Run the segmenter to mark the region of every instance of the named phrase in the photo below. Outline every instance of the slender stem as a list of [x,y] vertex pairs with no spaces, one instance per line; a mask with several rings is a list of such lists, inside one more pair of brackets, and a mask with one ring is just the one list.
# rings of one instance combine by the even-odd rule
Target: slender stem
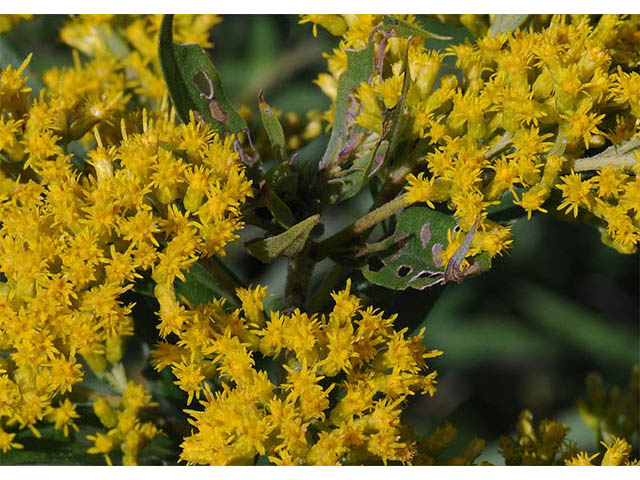
[[382,221],[403,209],[406,205],[405,195],[402,195],[370,212],[342,230],[320,242],[315,246],[314,253],[322,258],[326,256],[328,251],[347,242],[361,235]]
[[314,267],[316,262],[308,255],[308,248],[305,248],[300,254],[290,260],[288,265],[287,278],[285,289],[285,304],[288,309],[298,308],[302,308],[305,302],[308,292]]
[[510,132],[506,132],[494,146],[485,152],[484,157],[485,159],[489,159],[501,152],[509,146],[512,142],[513,138],[513,134]]
[[637,153],[633,152],[616,156],[614,155],[598,156],[582,158],[574,160],[572,169],[576,172],[581,172],[595,170],[599,170],[611,165],[617,166],[623,168],[631,168],[639,162]]
[[582,158],[574,160],[572,167],[575,172],[598,170],[610,165],[618,166],[622,168],[630,168],[640,161],[638,155],[638,147],[640,147],[640,134],[618,144],[612,146],[603,152],[595,156]]

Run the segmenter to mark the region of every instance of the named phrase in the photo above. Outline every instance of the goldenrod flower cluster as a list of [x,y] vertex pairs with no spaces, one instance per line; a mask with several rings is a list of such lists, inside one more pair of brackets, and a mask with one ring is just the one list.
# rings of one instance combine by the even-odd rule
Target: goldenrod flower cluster
[[119,399],[117,409],[113,407],[106,397],[98,397],[93,404],[94,412],[104,426],[109,429],[106,435],[100,432],[86,437],[93,442],[94,446],[88,449],[88,453],[103,454],[108,465],[112,465],[109,453],[119,447],[123,453],[123,464],[130,466],[138,464],[138,457],[141,449],[153,439],[160,431],[151,421],[141,422],[139,418],[141,411],[146,408],[154,407],[158,404],[151,401],[151,396],[144,386],[129,381]]
[[415,460],[415,464],[420,465],[445,465],[458,466],[481,465],[491,465],[486,462],[476,463],[476,459],[482,454],[485,446],[485,441],[475,436],[459,455],[449,457],[444,453],[456,439],[457,435],[457,431],[450,423],[446,423],[443,427],[436,428],[434,432],[417,443],[417,455]]
[[[187,123],[178,123],[157,57],[161,15],[72,15],[60,31],[61,40],[73,48],[73,64],[44,71],[42,91],[32,92],[24,73],[31,59],[0,70],[0,420],[0,451],[24,448],[15,435],[27,428],[37,437],[44,421],[67,436],[80,430],[79,401],[90,402],[104,429],[87,436],[90,454],[102,455],[109,465],[112,453],[121,450],[124,465],[138,465],[143,448],[161,433],[162,423],[148,420],[157,405],[143,376],[127,374],[123,361],[128,338],[134,335],[133,287],[152,284],[160,341],[151,348],[151,364],[157,371],[170,370],[175,385],[185,393],[189,426],[178,457],[184,463],[222,465],[253,464],[259,456],[277,465],[406,464],[475,465],[485,442],[475,437],[460,455],[443,455],[456,436],[449,423],[421,440],[401,418],[411,396],[435,394],[438,376],[426,363],[443,352],[426,348],[423,329],[412,335],[394,326],[396,318],[362,302],[347,279],[345,288],[332,292],[333,306],[318,312],[301,310],[302,301],[289,301],[281,310],[266,308],[267,287],[230,288],[228,299],[218,298],[194,305],[176,288],[196,262],[215,264],[244,226],[243,209],[283,211],[297,221],[301,210],[267,182],[255,148],[250,159],[241,147],[249,132],[223,136],[192,112]],[[385,138],[389,112],[402,103],[405,124],[399,142],[428,148],[416,157],[409,148],[374,173],[380,183],[402,171],[394,196],[404,188],[406,202],[453,211],[461,228],[451,231],[441,259],[445,264],[458,250],[468,232],[475,232],[466,256],[502,254],[512,243],[509,227],[488,218],[489,208],[503,200],[522,207],[528,215],[555,207],[576,217],[579,213],[602,228],[605,241],[624,253],[634,251],[640,239],[640,185],[638,178],[640,94],[638,18],[604,14],[596,23],[588,16],[550,17],[530,30],[493,36],[481,16],[462,16],[459,20],[480,36],[478,42],[456,45],[444,53],[427,49],[421,39],[395,37],[380,29],[382,15],[305,15],[300,22],[322,26],[342,39],[316,82],[331,99],[337,99],[339,78],[347,69],[347,53],[375,41],[375,74],[350,93],[349,127],[366,132],[345,150],[367,149]],[[630,462],[630,437],[637,424],[637,369],[629,393],[604,392],[595,376],[590,381],[589,400],[579,406],[588,423],[604,432],[605,466]],[[518,421],[518,438],[499,441],[508,464],[590,464],[596,458],[567,444],[565,426],[548,420],[536,426],[526,410]],[[315,263],[315,237],[286,230],[262,218],[280,251],[291,257],[292,280],[304,283],[302,263]],[[180,15],[174,21],[175,41],[210,47],[209,30],[221,20],[216,15]],[[320,113],[309,111],[306,122],[292,113],[282,116],[288,149],[295,150],[321,133]],[[110,394],[79,388],[89,371],[113,390]],[[460,76],[441,74],[446,57],[455,56]],[[19,16],[1,16],[0,33],[13,27]],[[258,188],[270,198],[248,203]],[[593,155],[611,144],[620,150]],[[323,118],[333,122],[335,103]],[[277,166],[296,170],[295,162]]]
[[[157,107],[168,92],[161,74],[157,53],[157,41],[162,15],[82,15],[74,16],[63,25],[60,35],[62,41],[73,48],[93,58],[117,62],[123,69],[126,74],[128,88],[133,89],[138,96],[139,100]],[[174,38],[181,43],[196,43],[205,48],[214,47],[209,40],[209,33],[212,27],[220,22],[221,18],[216,15],[176,15]]]
[[528,410],[523,410],[516,425],[517,439],[504,436],[499,439],[500,453],[505,459],[506,465],[561,465],[578,454],[574,446],[564,442],[569,429],[564,424],[551,420],[543,420],[536,426],[533,421],[533,414]]
[[[301,20],[320,24],[335,35],[342,35],[339,48],[327,56],[329,73],[320,74],[317,83],[330,98],[336,99],[338,77],[347,69],[346,49],[362,49],[371,39],[376,40],[376,58],[385,55],[381,69],[376,69],[370,82],[365,82],[353,93],[356,100],[354,122],[377,138],[383,134],[383,120],[401,100],[405,69],[411,79],[404,103],[408,125],[402,133],[404,141],[425,140],[429,145],[422,164],[427,170],[406,177],[406,203],[424,202],[432,208],[441,203],[454,213],[461,228],[450,236],[449,246],[440,257],[445,262],[449,260],[478,219],[478,228],[467,257],[486,251],[491,257],[499,255],[512,244],[509,227],[488,219],[488,209],[504,200],[520,206],[530,219],[532,213],[558,209],[571,218],[579,215],[599,226],[604,242],[624,253],[634,253],[640,240],[640,185],[637,147],[640,143],[640,77],[636,70],[640,62],[640,19],[636,16],[603,15],[596,21],[587,15],[553,16],[539,29],[494,34],[473,15],[459,16],[462,23],[472,26],[479,38],[474,44],[468,41],[448,48],[445,53],[424,47],[423,38],[385,38],[372,32],[383,18],[375,15],[308,15]],[[446,74],[442,67],[447,56],[454,57],[460,75]],[[589,159],[606,146],[621,144],[621,149]],[[396,166],[414,169],[405,150],[405,158],[395,159]],[[408,65],[404,66],[404,54],[408,47]]]
[[[131,99],[127,69],[115,58],[104,55],[83,64],[77,55],[73,67],[51,69],[44,74],[46,88],[34,99],[23,75],[29,58],[16,70],[10,66],[0,72],[0,270],[5,278],[0,288],[0,351],[7,353],[0,360],[0,449],[20,448],[5,427],[30,428],[37,435],[36,424],[45,418],[67,433],[77,415],[67,396],[83,377],[82,360],[98,375],[118,366],[124,351],[126,338],[133,334],[132,304],[123,303],[121,297],[146,270],[152,272],[161,306],[159,330],[166,333],[181,328],[181,308],[173,292],[173,280],[201,257],[224,254],[224,248],[242,226],[239,207],[251,192],[251,185],[233,149],[231,138],[221,139],[203,124],[176,125],[174,111],[165,106],[152,111],[129,109]],[[127,407],[127,380],[120,378],[119,387],[129,428],[117,427],[127,462],[134,463],[141,440],[130,439],[132,432],[149,440],[156,433],[149,425],[136,423],[137,405]],[[93,451],[107,453],[101,436]],[[69,154],[69,150],[88,146],[84,155]],[[110,433],[110,445],[119,445]]]
[[638,408],[640,404],[640,366],[634,365],[628,387],[624,389],[616,385],[608,390],[604,388],[602,377],[596,373],[589,374],[586,381],[587,399],[579,399],[577,403],[578,409],[586,425],[596,433],[598,439],[604,439],[600,443],[604,450],[604,456],[600,452],[591,455],[585,451],[579,451],[576,445],[566,438],[569,430],[564,424],[551,420],[542,420],[536,425],[530,410],[523,410],[516,425],[517,439],[505,436],[499,439],[500,451],[507,465],[558,465],[581,466],[598,465],[607,466],[630,465],[640,465],[639,460],[632,458],[632,438],[640,428],[640,420]]
[[[575,444],[566,439],[568,428],[562,423],[551,420],[543,420],[536,426],[533,421],[533,414],[526,409],[521,414],[516,427],[518,438],[505,437],[499,438],[500,454],[504,457],[506,465],[548,466],[553,465],[584,466],[594,465],[593,461],[599,457],[600,453],[591,455],[587,452],[578,450]],[[632,447],[628,441],[622,438],[613,437],[609,442],[600,442],[606,451],[598,463],[603,466],[640,465],[639,461],[630,458]]]
[[613,442],[616,437],[630,440],[640,427],[640,376],[640,366],[635,364],[628,386],[626,390],[616,385],[608,389],[605,388],[603,378],[597,373],[590,374],[586,380],[586,398],[579,399],[577,403],[579,413],[587,426],[599,434],[606,442]]
[[[630,458],[632,450],[632,445],[624,439],[614,437],[611,442],[601,442],[601,444],[606,450],[600,461],[599,465],[604,466],[640,466],[640,460]],[[565,465],[572,466],[591,466],[596,465],[592,462],[600,457],[600,453],[590,455],[586,452],[579,452],[576,456],[565,461]]]
[[[184,312],[185,321],[176,333],[180,339],[175,343],[160,343],[152,354],[157,369],[171,368],[177,379],[175,383],[189,395],[189,401],[204,395],[203,410],[188,410],[195,430],[182,444],[181,459],[190,464],[232,465],[252,463],[256,455],[265,455],[274,463],[280,465],[327,465],[373,463],[393,461],[411,463],[416,452],[415,443],[400,418],[405,400],[416,393],[434,395],[437,372],[426,373],[425,359],[440,355],[440,351],[430,351],[421,343],[425,330],[410,338],[393,328],[394,317],[388,318],[371,307],[364,308],[357,297],[351,294],[349,281],[346,288],[332,295],[335,305],[327,316],[309,315],[297,309],[289,314],[273,310],[267,318],[262,305],[267,289],[261,287],[238,290],[243,308],[226,313],[221,302],[204,304]],[[269,373],[256,367],[257,360],[271,357],[282,366]],[[213,382],[217,388],[214,393],[206,380]]]

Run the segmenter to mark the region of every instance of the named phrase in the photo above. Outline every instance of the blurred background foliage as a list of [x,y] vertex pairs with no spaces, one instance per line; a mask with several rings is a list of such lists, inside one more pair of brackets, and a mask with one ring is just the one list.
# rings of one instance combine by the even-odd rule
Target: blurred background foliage
[[[374,305],[399,316],[398,326],[412,330],[426,325],[428,347],[443,350],[446,354],[429,362],[439,373],[439,388],[434,398],[415,398],[405,413],[417,432],[426,435],[449,420],[458,430],[458,438],[450,450],[459,451],[475,435],[487,440],[487,448],[479,459],[502,465],[496,438],[512,432],[521,409],[529,408],[537,419],[548,418],[564,421],[571,430],[569,436],[582,449],[596,451],[596,438],[580,419],[575,401],[584,394],[586,374],[593,371],[601,372],[607,385],[627,386],[633,364],[640,362],[639,257],[622,255],[602,245],[597,231],[588,226],[536,215],[529,221],[521,218],[513,228],[514,248],[504,257],[497,260],[489,272],[463,282],[425,291],[393,292],[361,283],[360,294],[374,299]],[[321,52],[330,52],[338,42],[322,28],[314,39],[309,25],[298,25],[298,17],[290,15],[227,15],[212,32],[212,59],[219,70],[228,96],[236,106],[245,105],[253,110],[252,131],[259,129],[257,91],[262,88],[270,104],[280,111],[303,114],[310,109],[326,110],[330,102],[312,82],[327,67]],[[30,51],[35,53],[29,69],[35,75],[54,65],[71,65],[71,51],[59,41],[58,32],[66,17],[59,15],[41,15],[0,36],[0,63],[18,65]],[[136,340],[130,343],[126,358],[127,370],[150,378],[158,396],[165,397],[160,408],[179,424],[184,415],[175,405],[184,404],[185,394],[173,386],[170,379],[142,367],[148,358],[148,345],[156,341],[154,300],[135,293],[128,293],[136,303]],[[270,294],[283,293],[287,262],[281,259],[267,268],[243,251],[242,241],[257,235],[248,228],[229,250],[226,262],[248,283],[269,285]],[[345,207],[336,208],[323,218],[328,235],[365,211],[370,201],[361,195]],[[87,444],[73,444],[60,436],[58,463],[102,464],[101,457],[84,454]],[[164,463],[176,449],[170,436],[150,445],[146,463]],[[422,16],[421,23],[435,33],[453,36],[456,43],[473,36],[463,27],[447,26]],[[304,155],[321,155],[328,137],[322,136],[306,147]],[[41,463],[37,458],[5,457],[0,463]],[[26,445],[39,441],[25,431],[18,440]],[[445,42],[433,41],[431,48],[446,48]],[[453,59],[449,58],[445,74],[454,70]],[[35,90],[39,84],[34,77],[29,83]]]

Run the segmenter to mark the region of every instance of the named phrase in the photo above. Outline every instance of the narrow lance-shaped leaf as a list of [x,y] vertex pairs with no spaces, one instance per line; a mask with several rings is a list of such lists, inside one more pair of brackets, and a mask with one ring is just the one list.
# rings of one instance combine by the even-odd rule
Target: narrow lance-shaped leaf
[[186,123],[189,121],[189,111],[195,111],[216,130],[220,132],[236,133],[247,129],[246,123],[231,104],[225,95],[218,72],[211,62],[205,50],[197,44],[173,44],[173,15],[164,15],[160,31],[158,52],[161,69],[175,108],[181,120]]
[[264,203],[271,213],[276,221],[283,227],[288,228],[295,224],[295,216],[287,204],[275,192],[268,184],[263,187]]
[[286,149],[284,132],[280,123],[277,117],[269,105],[264,99],[263,92],[261,89],[258,96],[260,114],[263,125],[267,133],[270,142],[280,161],[286,161]]
[[303,249],[310,234],[313,229],[320,221],[320,215],[313,215],[293,226],[281,234],[276,236],[250,242],[245,245],[249,252],[260,260],[265,263],[272,261],[281,256],[286,256],[291,257],[296,255]]
[[[403,71],[405,76],[401,95],[396,105],[385,112],[382,124],[382,132],[374,147],[367,151],[360,145],[359,151],[353,164],[349,169],[329,181],[328,198],[329,203],[335,203],[354,197],[366,185],[370,177],[392,156],[400,141],[408,120],[408,115],[406,110],[405,101],[410,83],[410,75],[408,63],[408,44],[407,47]],[[354,140],[358,137],[352,136],[349,140]],[[380,44],[379,49],[385,48]]]
[[394,32],[396,36],[408,37],[411,36],[419,36],[425,38],[430,38],[440,40],[451,40],[453,37],[439,35],[426,30],[419,25],[409,23],[404,20],[388,15],[383,18],[383,26],[385,31],[390,32]]
[[[408,123],[408,111],[405,103],[410,84],[409,50],[410,38],[405,51],[402,74],[404,75],[402,89],[400,97],[397,103],[393,107],[386,111],[383,119],[382,134],[374,152],[374,158],[376,165],[374,172],[385,162],[392,158]],[[376,159],[378,148],[384,140],[388,141],[388,147],[384,153],[381,160]],[[370,172],[368,170],[367,178]]]
[[373,43],[369,43],[366,47],[358,51],[347,51],[347,69],[343,72],[338,81],[337,93],[334,114],[333,127],[327,148],[322,158],[320,165],[321,169],[327,166],[338,156],[346,142],[348,131],[348,116],[352,91],[356,88],[363,82],[369,81],[373,69],[374,51]]
[[494,14],[490,27],[491,36],[495,36],[501,33],[508,33],[523,25],[529,15],[525,14]]

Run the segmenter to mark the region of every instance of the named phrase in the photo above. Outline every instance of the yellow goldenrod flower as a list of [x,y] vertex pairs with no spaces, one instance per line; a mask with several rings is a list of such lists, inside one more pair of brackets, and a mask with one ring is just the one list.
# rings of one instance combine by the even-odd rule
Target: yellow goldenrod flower
[[579,205],[590,209],[593,199],[593,195],[591,191],[591,179],[583,181],[580,175],[573,172],[569,175],[566,175],[561,178],[564,183],[557,185],[557,188],[562,191],[563,197],[563,202],[558,206],[558,210],[566,209],[566,213],[573,212],[574,217],[577,217],[578,209]]
[[13,441],[16,434],[14,433],[5,432],[4,430],[0,429],[0,447],[4,453],[11,449],[20,449],[24,448],[22,444]]
[[65,437],[68,437],[69,427],[78,432],[78,426],[74,423],[74,419],[80,418],[80,416],[76,411],[76,406],[69,401],[69,399],[66,399],[57,406],[59,407],[50,407],[47,417],[48,420],[54,423],[54,427],[59,430],[62,429]]

